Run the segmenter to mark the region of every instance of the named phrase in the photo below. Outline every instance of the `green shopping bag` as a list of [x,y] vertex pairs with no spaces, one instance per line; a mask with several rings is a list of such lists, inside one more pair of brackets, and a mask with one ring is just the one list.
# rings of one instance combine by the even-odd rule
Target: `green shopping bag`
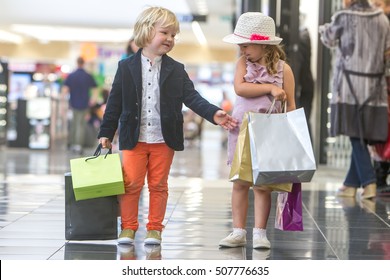
[[100,155],[101,151],[101,144],[100,144],[92,157],[88,157],[73,159],[70,160],[70,165],[72,177],[73,190],[74,192],[76,201],[94,198],[111,196],[125,193],[124,192],[124,186],[121,162],[119,154],[112,154],[111,149],[104,155]]

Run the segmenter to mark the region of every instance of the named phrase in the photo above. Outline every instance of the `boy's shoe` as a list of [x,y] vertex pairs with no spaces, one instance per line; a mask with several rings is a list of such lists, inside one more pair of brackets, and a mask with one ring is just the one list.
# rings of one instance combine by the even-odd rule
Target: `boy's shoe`
[[149,245],[157,245],[161,244],[162,239],[161,236],[161,231],[154,230],[150,230],[146,232],[148,233],[147,234],[145,240],[144,239],[144,244]]
[[120,234],[117,241],[120,244],[133,244],[134,242],[135,235],[135,231],[131,229],[123,229]]
[[246,236],[247,235],[243,234],[233,232],[219,242],[219,245],[223,247],[228,247],[232,248],[237,247],[242,247],[246,245]]
[[254,234],[253,237],[253,249],[270,249],[271,247],[270,241],[267,239],[266,235],[258,234]]

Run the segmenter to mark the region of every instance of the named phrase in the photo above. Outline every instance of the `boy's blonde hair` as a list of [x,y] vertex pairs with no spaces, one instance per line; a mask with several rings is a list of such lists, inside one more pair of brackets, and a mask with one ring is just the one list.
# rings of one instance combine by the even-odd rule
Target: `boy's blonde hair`
[[150,7],[143,11],[138,17],[135,24],[133,34],[135,43],[138,47],[143,48],[150,42],[154,35],[156,23],[161,23],[163,27],[172,27],[176,30],[176,34],[180,32],[179,22],[176,17],[174,13],[169,10],[165,8],[159,7]]

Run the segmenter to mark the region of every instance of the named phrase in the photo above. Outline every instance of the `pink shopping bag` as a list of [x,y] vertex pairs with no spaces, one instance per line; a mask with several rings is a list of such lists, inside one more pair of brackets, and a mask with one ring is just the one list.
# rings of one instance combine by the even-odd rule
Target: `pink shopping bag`
[[277,198],[276,213],[275,224],[275,228],[285,231],[303,231],[302,206],[302,202],[301,183],[294,183],[291,192],[280,192]]

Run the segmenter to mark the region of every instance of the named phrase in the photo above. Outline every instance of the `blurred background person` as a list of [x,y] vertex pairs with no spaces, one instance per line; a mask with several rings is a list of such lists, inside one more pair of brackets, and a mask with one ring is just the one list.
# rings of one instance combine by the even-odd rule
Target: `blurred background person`
[[367,144],[386,141],[388,126],[388,102],[385,76],[387,63],[384,61],[390,59],[390,27],[387,19],[383,12],[371,6],[368,0],[343,0],[344,9],[337,12],[332,16],[332,21],[319,27],[322,42],[326,47],[335,49],[335,62],[333,73],[332,97],[330,101],[331,113],[331,123],[330,136],[335,137],[341,135],[349,137],[352,148],[351,161],[343,185],[338,192],[338,196],[349,197],[355,197],[358,188],[364,188],[360,198],[367,199],[375,197],[377,185],[375,172]]
[[126,48],[126,56],[128,57],[134,54],[138,51],[139,47],[135,44],[133,35],[129,40],[127,45]]
[[85,134],[87,122],[87,118],[91,107],[96,104],[97,94],[97,84],[92,75],[90,74],[84,69],[85,61],[82,57],[77,57],[77,69],[68,75],[64,82],[62,89],[62,94],[69,94],[69,105],[72,115],[70,123],[69,140],[68,144],[71,150],[76,153],[82,154],[85,143]]
[[314,81],[311,69],[311,40],[310,36],[309,31],[305,25],[306,14],[302,12],[300,14],[299,46],[297,56],[298,56],[297,63],[297,68],[295,72],[296,96],[295,94],[297,108],[303,107],[305,114],[310,135],[312,137],[311,125],[310,124],[310,119],[314,94]]

